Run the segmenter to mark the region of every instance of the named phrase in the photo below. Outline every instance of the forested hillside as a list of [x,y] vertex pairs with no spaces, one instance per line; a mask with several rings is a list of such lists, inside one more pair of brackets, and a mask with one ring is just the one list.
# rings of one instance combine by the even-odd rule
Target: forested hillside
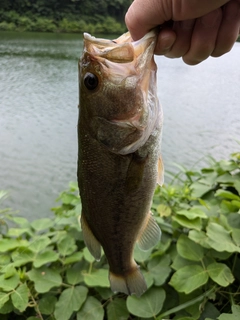
[[120,33],[125,31],[124,20],[125,13],[131,2],[131,0],[96,0],[92,1],[88,0],[0,0],[0,30],[36,31],[59,32],[79,32],[86,31],[96,33]]

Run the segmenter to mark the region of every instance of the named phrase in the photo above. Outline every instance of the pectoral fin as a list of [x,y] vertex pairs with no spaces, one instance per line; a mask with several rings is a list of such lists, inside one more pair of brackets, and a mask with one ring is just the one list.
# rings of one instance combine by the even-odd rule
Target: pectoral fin
[[144,251],[146,251],[155,246],[159,241],[161,237],[161,231],[158,225],[154,219],[151,213],[150,211],[148,215],[144,225],[143,226],[137,241],[140,249]]
[[163,161],[161,155],[158,161],[158,175],[157,182],[161,187],[164,183],[164,166]]
[[82,214],[80,219],[83,236],[85,244],[90,252],[97,261],[99,261],[101,257],[101,246],[99,242],[95,237],[92,232],[83,214]]

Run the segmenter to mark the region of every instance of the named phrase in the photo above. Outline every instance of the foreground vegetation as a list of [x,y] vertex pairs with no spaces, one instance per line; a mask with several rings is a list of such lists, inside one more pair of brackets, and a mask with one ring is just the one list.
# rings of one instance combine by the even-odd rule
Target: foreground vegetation
[[[78,218],[81,207],[76,184],[71,182],[69,190],[62,192],[59,198],[60,206],[53,208],[54,216],[30,222],[13,214],[6,209],[1,211],[0,262],[0,320],[14,319],[41,320],[78,320],[82,319],[91,320],[147,319],[212,320],[232,320],[240,318],[240,164],[240,153],[236,153],[228,160],[216,161],[212,159],[209,166],[197,172],[181,168],[181,173],[172,178],[172,182],[161,188],[157,188],[154,196],[152,211],[163,232],[161,242],[151,250],[145,252],[135,249],[135,258],[142,270],[148,285],[148,289],[141,298],[112,293],[109,287],[107,262],[104,255],[99,262],[95,262],[84,245],[81,230],[78,223]],[[6,194],[1,191],[0,197],[3,201]],[[8,227],[9,222],[15,226]]]

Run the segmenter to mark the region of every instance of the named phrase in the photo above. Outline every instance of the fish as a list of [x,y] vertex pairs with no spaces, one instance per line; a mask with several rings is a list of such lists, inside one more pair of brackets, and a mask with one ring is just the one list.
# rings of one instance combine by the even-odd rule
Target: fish
[[136,242],[141,250],[147,250],[155,246],[160,239],[161,231],[151,212],[152,199],[157,183],[162,186],[164,171],[161,153],[161,143],[163,116],[162,109],[157,96],[156,74],[157,68],[154,58],[154,50],[158,34],[153,30],[137,41],[133,41],[129,31],[113,41],[106,39],[96,38],[84,32],[84,47],[82,56],[79,61],[79,109],[78,132],[78,167],[77,172],[82,208],[80,219],[81,227],[85,245],[96,260],[100,260],[102,247],[109,265],[109,275],[110,287],[114,293],[120,292],[130,295],[141,296],[148,288],[139,267],[132,256]]

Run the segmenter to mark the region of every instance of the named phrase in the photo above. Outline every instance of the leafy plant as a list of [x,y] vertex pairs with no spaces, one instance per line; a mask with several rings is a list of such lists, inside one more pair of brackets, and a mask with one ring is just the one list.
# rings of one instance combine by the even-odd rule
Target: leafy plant
[[[179,319],[183,320],[208,319],[230,320],[240,318],[240,153],[236,153],[228,160],[216,161],[212,159],[209,167],[197,172],[181,168],[181,173],[172,178],[172,182],[156,190],[153,200],[152,210],[162,230],[162,241],[151,250],[143,252],[136,246],[134,256],[141,268],[149,289],[140,297],[112,293],[109,287],[107,262],[104,254],[99,262],[96,262],[85,247],[78,219],[81,207],[76,183],[71,183],[69,190],[62,192],[58,199],[62,203],[53,209],[54,217],[41,219],[30,222],[24,218],[16,216],[4,210],[0,211],[2,224],[6,225],[8,219],[9,228],[4,227],[0,240],[0,320],[15,319],[44,320],[116,319]],[[6,196],[2,191],[0,198]]]

